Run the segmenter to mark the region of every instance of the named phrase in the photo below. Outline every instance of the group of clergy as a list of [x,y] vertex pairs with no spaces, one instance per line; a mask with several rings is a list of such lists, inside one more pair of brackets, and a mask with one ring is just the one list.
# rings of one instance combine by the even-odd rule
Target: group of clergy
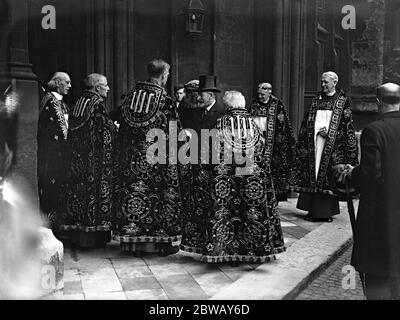
[[[71,87],[71,81],[67,73],[56,72],[48,84],[49,90],[41,99],[38,129],[38,179],[41,210],[48,218],[56,235],[80,247],[104,247],[113,237],[120,241],[121,249],[138,255],[155,251],[163,256],[183,250],[200,254],[200,260],[208,262],[264,262],[285,250],[278,208],[278,201],[285,201],[291,191],[300,192],[298,208],[309,212],[305,219],[331,221],[332,216],[339,213],[338,199],[332,184],[332,178],[348,164],[355,165],[359,158],[349,101],[341,90],[336,89],[338,78],[334,72],[323,73],[321,80],[322,89],[313,100],[305,115],[296,142],[287,112],[281,100],[272,94],[272,86],[268,83],[259,83],[256,99],[247,106],[244,96],[238,91],[226,91],[221,98],[216,76],[204,75],[177,88],[177,102],[170,97],[165,88],[169,76],[170,64],[160,59],[154,59],[147,66],[148,80],[137,83],[126,95],[121,106],[111,113],[106,110],[105,99],[110,88],[104,75],[90,73],[84,81],[86,89],[70,109],[63,100]],[[158,163],[148,157],[149,147],[155,142],[148,133],[155,129],[163,131],[167,140],[178,139],[171,132],[171,124],[186,133],[185,141],[174,141],[180,146],[205,130],[215,130],[216,138],[210,136],[207,150],[202,150],[206,144],[202,141],[196,142],[198,155],[209,152],[210,160]],[[228,154],[251,155],[251,161],[243,163],[238,157],[229,157]],[[176,156],[175,151],[167,147],[167,159]]]

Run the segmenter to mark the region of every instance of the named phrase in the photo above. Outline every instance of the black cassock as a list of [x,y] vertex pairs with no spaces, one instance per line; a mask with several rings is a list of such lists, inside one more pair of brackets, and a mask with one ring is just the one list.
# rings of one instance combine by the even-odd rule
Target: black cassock
[[49,221],[53,224],[59,211],[59,203],[63,185],[65,181],[67,142],[68,123],[65,115],[68,115],[68,107],[62,100],[58,100],[52,93],[47,92],[42,99],[40,103],[37,138],[38,147],[37,154],[37,167],[40,207],[43,214],[48,217]]

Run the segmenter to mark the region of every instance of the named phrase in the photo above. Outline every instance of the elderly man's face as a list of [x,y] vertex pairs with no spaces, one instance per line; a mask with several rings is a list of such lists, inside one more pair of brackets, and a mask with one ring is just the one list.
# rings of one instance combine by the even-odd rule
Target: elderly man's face
[[168,68],[164,73],[161,78],[161,85],[164,86],[165,86],[168,80],[170,74],[170,70]]
[[267,102],[270,96],[270,92],[269,90],[265,90],[259,89],[257,93],[257,98],[259,102],[263,103]]
[[105,98],[107,97],[107,94],[110,89],[108,85],[107,80],[106,78],[102,78],[98,84],[97,87],[98,94],[102,97]]
[[326,75],[322,75],[321,80],[321,85],[322,91],[326,94],[328,94],[334,92],[336,88],[337,81],[332,79],[330,76]]
[[198,102],[199,100],[200,106],[204,106],[208,107],[209,106],[214,102],[215,98],[212,92],[207,92],[201,92],[199,95]]
[[69,76],[65,76],[59,79],[58,80],[58,93],[60,93],[62,95],[67,95],[69,90],[72,86],[71,85],[71,81]]
[[257,98],[260,103],[266,103],[272,93],[272,87],[270,83],[260,83],[258,86],[257,94]]

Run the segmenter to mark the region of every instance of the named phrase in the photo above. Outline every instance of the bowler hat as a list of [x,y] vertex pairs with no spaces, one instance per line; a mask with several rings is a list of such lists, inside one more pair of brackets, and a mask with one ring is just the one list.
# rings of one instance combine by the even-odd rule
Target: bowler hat
[[221,92],[221,90],[217,88],[217,77],[214,75],[200,75],[199,78],[199,86],[198,91],[201,92],[208,91],[217,92]]

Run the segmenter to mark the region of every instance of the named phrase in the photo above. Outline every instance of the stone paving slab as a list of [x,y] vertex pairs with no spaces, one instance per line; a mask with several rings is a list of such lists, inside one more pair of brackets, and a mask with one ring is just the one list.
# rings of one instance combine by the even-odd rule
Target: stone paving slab
[[317,269],[349,238],[350,233],[347,209],[345,203],[341,203],[341,215],[335,217],[332,223],[309,222],[302,219],[306,213],[295,208],[298,199],[294,198],[278,204],[287,251],[277,256],[277,260],[260,264],[240,264],[237,268],[227,264],[209,264],[199,261],[198,255],[181,251],[176,254],[165,257],[154,255],[146,255],[142,257],[134,257],[131,253],[121,252],[118,241],[112,241],[104,249],[86,250],[73,250],[66,245],[64,261],[65,269],[65,284],[64,293],[54,298],[58,299],[85,300],[104,299],[133,300],[220,299],[224,300],[235,299],[282,299],[304,282]]
[[354,270],[354,278],[349,277],[348,268],[350,264],[352,249],[352,243],[350,243],[349,247],[345,249],[343,253],[323,272],[310,283],[295,299],[298,300],[365,300],[363,292],[362,286],[358,272]]
[[[341,214],[335,217],[333,223],[324,223],[294,243],[283,253],[279,255],[277,260],[273,261],[268,264],[262,264],[254,271],[245,275],[230,285],[225,287],[210,299],[217,300],[238,300],[242,299],[249,300],[270,300],[293,299],[298,293],[308,282],[312,280],[320,269],[327,265],[330,260],[351,240],[352,235],[348,212],[345,203],[341,203]],[[356,209],[359,202],[355,202]]]

